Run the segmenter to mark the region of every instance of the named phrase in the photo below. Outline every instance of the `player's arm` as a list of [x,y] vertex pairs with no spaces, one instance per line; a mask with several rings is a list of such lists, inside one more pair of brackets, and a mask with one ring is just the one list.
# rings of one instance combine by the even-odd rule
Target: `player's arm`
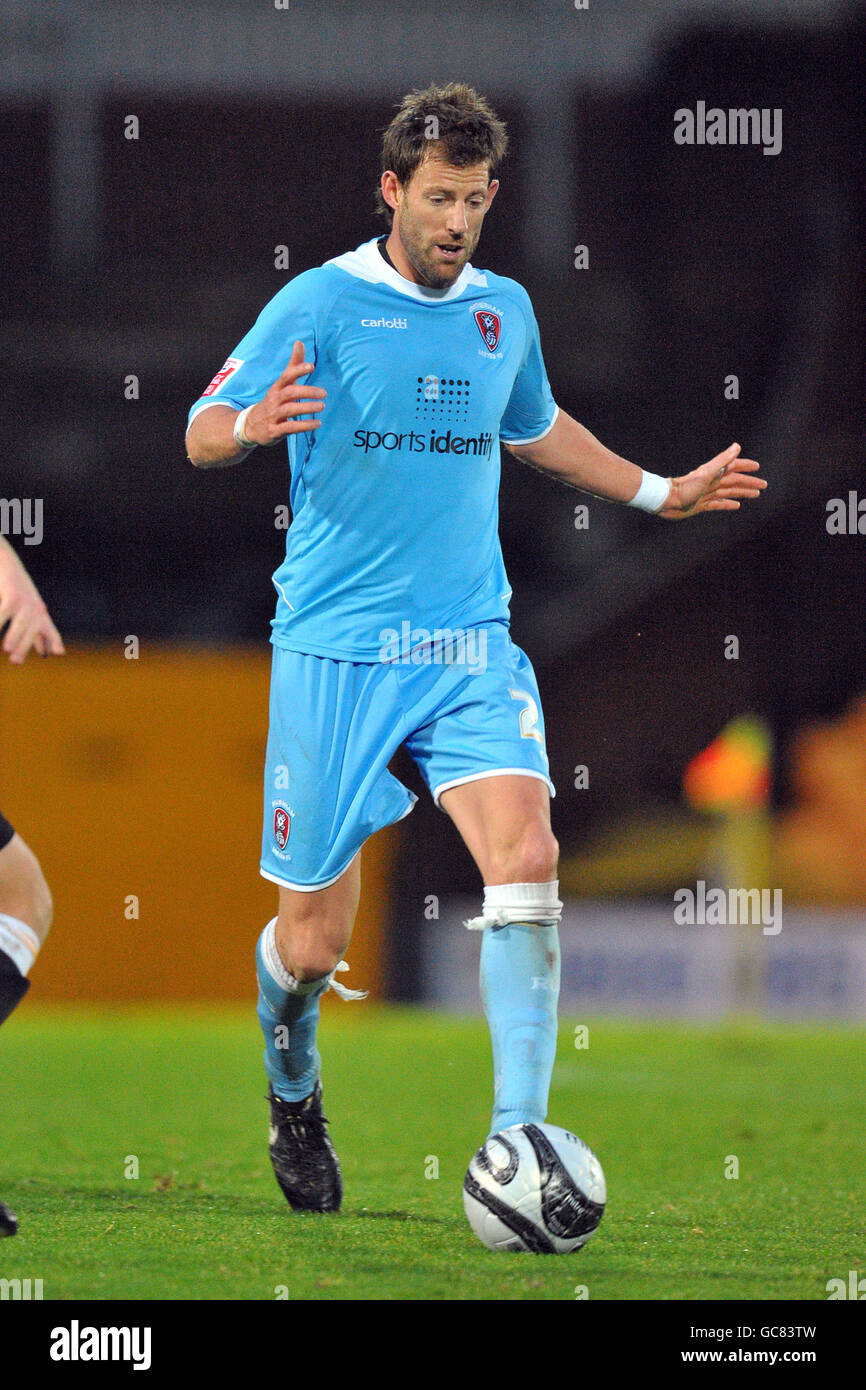
[[322,423],[317,419],[297,419],[298,416],[321,412],[326,392],[323,388],[297,384],[299,378],[310,374],[314,368],[305,358],[303,342],[295,341],[290,362],[262,399],[243,412],[228,405],[216,404],[200,411],[191,422],[186,437],[187,456],[196,467],[220,467],[238,463],[256,446],[272,446],[290,434],[313,431]]
[[4,537],[0,536],[0,631],[6,626],[3,647],[12,664],[22,664],[31,649],[42,655],[62,655],[65,651],[62,640],[48,613],[47,608],[34,584],[16,553]]
[[[553,426],[544,438],[531,445],[505,445],[517,458],[569,485],[610,501],[628,503],[636,497],[644,475],[639,466],[613,453],[577,421],[560,409]],[[687,475],[668,479],[669,494],[655,513],[667,519],[680,519],[705,511],[734,510],[739,508],[741,499],[759,497],[767,482],[754,476],[760,466],[756,461],[739,458],[740,444],[733,445]]]

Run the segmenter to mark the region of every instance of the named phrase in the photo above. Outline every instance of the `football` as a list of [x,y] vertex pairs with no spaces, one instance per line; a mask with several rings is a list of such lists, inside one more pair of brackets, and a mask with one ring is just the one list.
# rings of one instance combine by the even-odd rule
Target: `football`
[[471,1159],[464,1182],[463,1199],[467,1219],[476,1236],[491,1250],[529,1251],[541,1254],[568,1254],[581,1248],[596,1231],[606,1206],[606,1184],[601,1165],[589,1147],[573,1133],[553,1125],[520,1124],[491,1135]]

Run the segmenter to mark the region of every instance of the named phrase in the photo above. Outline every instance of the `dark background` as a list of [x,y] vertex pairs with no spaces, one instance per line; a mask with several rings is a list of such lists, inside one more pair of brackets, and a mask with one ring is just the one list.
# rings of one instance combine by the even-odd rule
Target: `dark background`
[[[748,22],[722,5],[594,5],[580,13],[563,4],[257,6],[236,4],[7,6],[4,12],[0,136],[5,192],[1,236],[5,341],[1,418],[7,494],[43,497],[47,537],[23,555],[68,640],[166,639],[209,644],[266,642],[283,539],[272,518],[289,490],[284,464],[260,451],[234,470],[197,472],[183,458],[185,413],[268,299],[292,276],[385,230],[372,211],[381,133],[404,91],[432,80],[467,80],[482,90],[510,127],[511,153],[474,262],[522,281],[533,298],[554,398],[616,451],[661,474],[686,472],[737,439],[771,482],[767,496],[738,513],[673,526],[559,487],[504,455],[500,531],[513,589],[513,637],[530,653],[542,689],[554,783],[554,828],[566,853],[627,812],[679,802],[683,766],[736,714],[751,710],[769,720],[777,747],[775,805],[790,797],[785,749],[803,722],[836,716],[866,685],[864,537],[827,535],[826,501],[863,486],[863,9],[850,4],[754,4]],[[476,892],[477,874],[451,826],[423,796],[403,837],[391,976],[398,992],[412,994],[418,892]],[[756,147],[680,147],[673,142],[673,111],[703,99],[710,106],[783,108],[783,150],[772,158]],[[419,793],[423,786],[407,757],[394,770]],[[572,791],[575,765],[592,768],[590,789]],[[589,502],[589,530],[573,527],[575,503]],[[289,272],[274,270],[274,246],[289,247]],[[740,660],[723,659],[726,635],[740,637]],[[575,245],[589,246],[589,270],[573,269]],[[739,400],[724,399],[724,377],[739,376]],[[139,376],[140,399],[124,399],[124,379]],[[122,134],[130,112],[141,124],[137,141]]]

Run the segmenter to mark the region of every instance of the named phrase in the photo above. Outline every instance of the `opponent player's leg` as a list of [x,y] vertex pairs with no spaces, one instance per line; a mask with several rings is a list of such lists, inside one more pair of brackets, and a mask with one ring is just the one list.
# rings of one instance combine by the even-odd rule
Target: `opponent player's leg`
[[560,960],[558,924],[561,911],[557,879],[558,846],[551,830],[548,785],[538,777],[506,774],[481,778],[441,792],[440,803],[453,819],[480,871],[484,882],[483,913],[471,924],[483,929],[480,965],[481,995],[491,1032],[495,1080],[491,1133],[517,1123],[541,1123],[546,1119],[550,1082],[556,1051]]
[[23,840],[4,819],[0,817],[0,956],[0,1024],[5,1020],[29,988],[28,973],[49,930],[52,916],[52,902],[49,890],[36,857]]
[[[17,832],[0,815],[0,951],[16,964],[22,977],[26,977],[50,928],[53,910],[51,894],[36,856]],[[0,995],[0,1023],[10,1013],[17,999],[4,1009],[4,999]]]
[[[8,822],[0,815],[0,950],[0,1024],[7,1018],[29,988],[28,973],[51,924],[52,908],[51,895],[36,857]],[[0,1202],[0,1236],[15,1235],[18,1223],[13,1213]]]

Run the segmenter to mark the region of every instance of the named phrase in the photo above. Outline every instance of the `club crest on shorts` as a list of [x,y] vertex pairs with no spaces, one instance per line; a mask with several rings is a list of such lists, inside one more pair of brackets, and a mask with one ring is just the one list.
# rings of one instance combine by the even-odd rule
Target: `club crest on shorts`
[[490,352],[495,352],[499,342],[501,325],[501,320],[498,314],[490,310],[479,309],[474,312],[474,318],[477,325],[487,347]]
[[291,825],[291,818],[288,808],[282,805],[277,805],[274,810],[273,825],[274,837],[278,850],[284,850],[289,840]]

